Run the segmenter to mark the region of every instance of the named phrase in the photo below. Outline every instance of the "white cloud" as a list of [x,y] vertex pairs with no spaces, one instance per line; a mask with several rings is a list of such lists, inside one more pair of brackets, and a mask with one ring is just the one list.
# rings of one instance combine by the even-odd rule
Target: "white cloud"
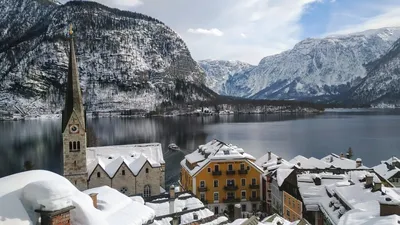
[[200,34],[208,35],[219,36],[223,36],[224,33],[218,29],[217,28],[207,29],[200,28],[194,29],[191,28],[189,29],[188,30],[189,33]]
[[247,35],[243,33],[240,34],[242,38],[247,38]]

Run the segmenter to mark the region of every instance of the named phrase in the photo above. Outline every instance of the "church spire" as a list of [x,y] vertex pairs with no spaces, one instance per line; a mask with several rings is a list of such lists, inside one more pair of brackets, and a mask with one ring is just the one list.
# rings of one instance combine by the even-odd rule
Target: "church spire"
[[69,34],[69,47],[70,45],[69,63],[67,81],[66,96],[65,105],[63,119],[62,129],[63,133],[73,112],[76,112],[80,125],[85,131],[85,123],[84,118],[85,120],[84,112],[81,89],[80,87],[79,76],[76,59],[75,53],[73,33],[72,25],[70,25]]

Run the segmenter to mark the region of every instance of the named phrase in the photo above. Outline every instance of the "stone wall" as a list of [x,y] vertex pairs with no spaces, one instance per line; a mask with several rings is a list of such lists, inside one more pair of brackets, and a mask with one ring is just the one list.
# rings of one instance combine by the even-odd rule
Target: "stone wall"
[[[112,187],[111,180],[109,177],[102,168],[98,165],[97,165],[95,169],[89,178],[88,185],[88,187],[89,189],[106,185],[107,186]],[[100,173],[100,177],[98,177],[98,173]]]
[[152,168],[150,164],[146,162],[136,177],[136,190],[137,194],[143,194],[144,188],[146,185],[150,185],[151,189],[151,195],[156,195],[160,194],[160,188],[161,184],[160,182],[161,172],[160,168]]
[[[131,171],[126,165],[127,164],[123,163],[114,176],[112,180],[112,188],[113,188],[129,196],[132,195],[136,194],[136,178]],[[124,172],[125,175],[123,175],[123,170]]]

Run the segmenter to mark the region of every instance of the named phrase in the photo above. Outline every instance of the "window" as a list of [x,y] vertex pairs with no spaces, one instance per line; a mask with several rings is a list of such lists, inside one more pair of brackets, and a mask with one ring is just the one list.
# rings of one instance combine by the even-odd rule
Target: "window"
[[252,178],[252,185],[256,185],[256,179],[254,178]]
[[245,170],[245,166],[242,162],[242,164],[240,164],[240,170]]
[[76,147],[76,142],[73,142],[73,150],[76,150],[77,146]]
[[227,186],[234,186],[235,184],[234,180],[227,180]]
[[252,204],[252,209],[253,211],[257,211],[257,205],[256,204]]
[[219,184],[218,180],[214,180],[214,187],[218,187],[219,185]]
[[287,210],[287,216],[291,217],[290,216],[290,212],[291,211]]
[[233,170],[233,165],[232,164],[228,164],[228,170],[231,171]]
[[72,144],[72,142],[69,142],[69,150],[72,150],[73,149]]
[[100,178],[101,177],[101,173],[99,172],[97,172],[97,177]]
[[144,190],[144,195],[143,193],[144,197],[150,197],[151,195],[151,190],[149,185],[145,185]]
[[241,180],[241,186],[246,186],[246,180],[247,179],[243,178]]
[[204,188],[205,186],[205,181],[200,181],[200,187]]
[[122,170],[122,175],[125,175],[125,170]]
[[227,192],[227,197],[228,199],[232,199],[235,198],[235,192]]
[[75,185],[77,185],[77,180],[74,180]]
[[256,198],[257,196],[257,192],[256,191],[252,191],[252,198]]
[[215,165],[214,168],[215,171],[219,171],[219,165]]
[[246,191],[241,191],[241,199],[246,199]]
[[219,193],[218,192],[214,192],[214,201],[219,201]]
[[122,187],[120,190],[121,193],[126,194],[128,190],[127,189],[126,187]]
[[211,172],[211,168],[208,168],[208,172],[210,173]]
[[74,162],[74,167],[78,166],[77,165],[77,162],[75,160]]
[[203,201],[205,200],[205,193],[200,193],[200,200]]
[[246,207],[247,209],[246,204],[243,204],[242,206],[241,204],[242,212],[246,212],[247,211]]
[[145,173],[149,173],[149,169],[147,167],[145,171],[147,172]]

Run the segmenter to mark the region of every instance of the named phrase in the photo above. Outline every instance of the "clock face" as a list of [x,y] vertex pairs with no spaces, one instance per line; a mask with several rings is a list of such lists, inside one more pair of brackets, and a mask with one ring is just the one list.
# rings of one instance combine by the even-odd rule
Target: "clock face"
[[79,133],[79,129],[78,125],[70,125],[70,133]]

